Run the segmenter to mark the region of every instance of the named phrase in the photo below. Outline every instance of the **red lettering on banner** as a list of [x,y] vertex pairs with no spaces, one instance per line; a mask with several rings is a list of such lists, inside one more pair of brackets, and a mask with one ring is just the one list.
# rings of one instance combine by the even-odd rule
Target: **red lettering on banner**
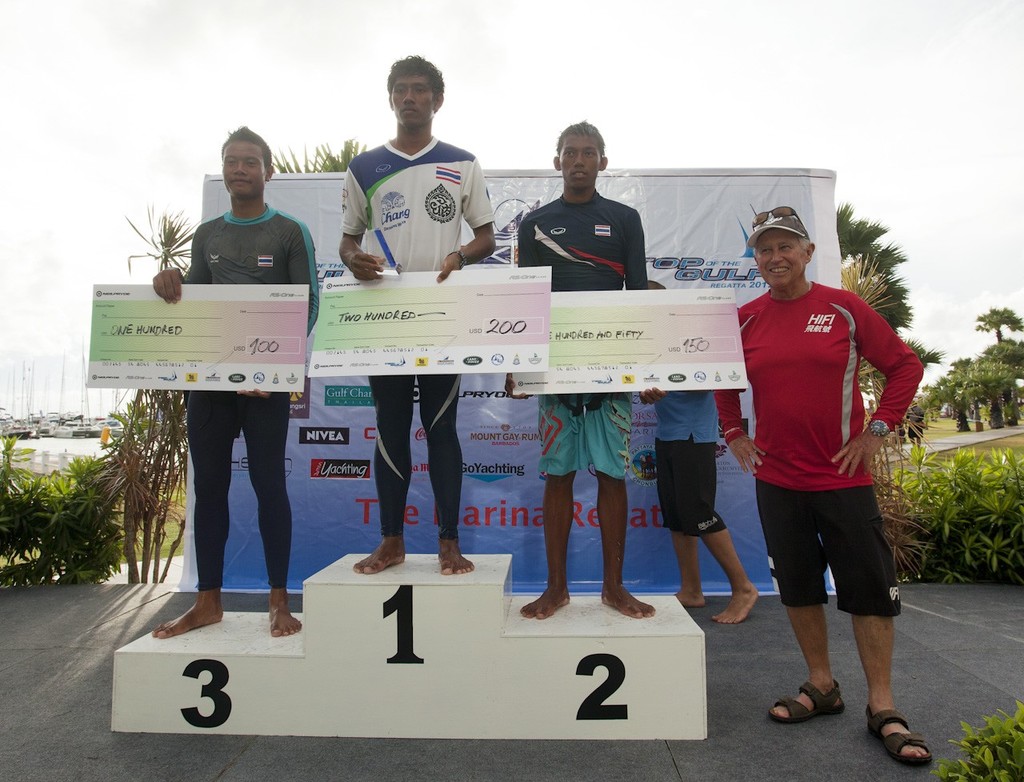
[[462,524],[469,527],[519,527],[527,529],[531,526],[538,527],[543,526],[543,512],[542,507],[536,507],[532,510],[536,515],[531,519],[531,509],[525,506],[517,506],[509,507],[507,501],[503,499],[498,506],[465,506]]
[[371,518],[371,508],[377,505],[378,500],[375,498],[356,498],[356,503],[363,506],[363,510],[362,515],[363,515],[362,522],[365,525],[369,525]]
[[573,520],[576,525],[582,527],[586,525],[581,517],[583,506],[581,502],[573,502]]

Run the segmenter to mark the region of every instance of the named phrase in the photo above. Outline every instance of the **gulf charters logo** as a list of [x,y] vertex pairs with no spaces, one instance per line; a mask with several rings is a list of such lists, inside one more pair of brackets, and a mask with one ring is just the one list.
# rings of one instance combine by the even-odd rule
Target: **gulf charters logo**
[[310,479],[367,479],[370,475],[370,460],[314,459],[310,463]]

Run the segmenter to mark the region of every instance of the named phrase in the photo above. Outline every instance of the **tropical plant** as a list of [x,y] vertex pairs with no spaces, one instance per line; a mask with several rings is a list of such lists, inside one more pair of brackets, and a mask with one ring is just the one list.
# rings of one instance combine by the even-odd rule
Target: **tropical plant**
[[[898,572],[901,578],[915,578],[919,575],[927,538],[926,530],[915,520],[911,505],[902,487],[894,477],[893,470],[903,467],[904,453],[897,437],[893,435],[886,439],[873,461],[874,491],[882,515],[884,532],[893,550]],[[859,257],[845,260],[841,269],[842,287],[856,294],[878,312],[889,301],[888,282],[869,258]],[[866,361],[861,363],[858,381],[863,394],[870,399],[880,399],[884,386],[884,377]],[[927,352],[919,348],[919,357],[930,362],[941,360],[943,354],[920,355]]]
[[976,728],[965,722],[960,722],[964,737],[959,740],[951,740],[950,743],[960,748],[965,757],[956,760],[940,759],[938,767],[933,773],[946,782],[1019,782],[1024,779],[1024,704],[1018,699],[1015,714],[1011,715],[1000,709],[997,714],[983,717],[984,726]]
[[347,171],[351,159],[367,149],[365,145],[360,146],[355,140],[351,139],[345,141],[341,151],[335,154],[328,144],[322,144],[316,147],[311,159],[307,150],[303,148],[303,158],[301,162],[290,148],[287,154],[280,152],[273,157],[273,164],[276,171],[283,173],[318,173],[341,172]]
[[74,459],[65,474],[35,475],[18,464],[28,456],[28,449],[17,448],[15,438],[4,438],[0,452],[0,586],[20,586],[46,584],[101,583],[120,568],[121,530],[117,523],[113,499],[98,486],[97,478],[103,467],[103,459]]
[[[124,428],[123,434],[109,445],[106,466],[98,480],[107,494],[118,499],[123,516],[124,556],[127,563],[129,583],[161,582],[166,578],[169,564],[181,543],[184,530],[179,511],[179,500],[187,465],[187,445],[184,396],[179,390],[137,389],[128,405],[126,414],[118,417]],[[195,227],[180,212],[156,217],[151,206],[148,212],[150,234],[144,234],[129,220],[130,225],[149,247],[145,253],[130,256],[128,260],[148,259],[155,261],[158,271],[174,267],[185,273],[189,267],[190,246]],[[167,557],[161,570],[161,550],[168,536],[168,521],[177,523]]]
[[156,261],[158,270],[176,268],[185,274],[189,267],[191,239],[194,233],[194,226],[180,211],[172,214],[166,212],[157,217],[154,211],[154,207],[150,205],[147,211],[149,230],[148,235],[143,233],[130,219],[126,218],[132,229],[151,248],[144,253],[128,256],[129,271],[133,260],[143,259]]
[[1024,585],[1024,462],[1010,449],[997,449],[980,456],[971,449],[960,449],[946,464],[939,464],[935,457],[916,447],[911,452],[911,469],[898,469],[896,478],[909,499],[915,520],[929,532],[929,541],[923,557],[920,575],[921,580],[948,583],[996,582]]

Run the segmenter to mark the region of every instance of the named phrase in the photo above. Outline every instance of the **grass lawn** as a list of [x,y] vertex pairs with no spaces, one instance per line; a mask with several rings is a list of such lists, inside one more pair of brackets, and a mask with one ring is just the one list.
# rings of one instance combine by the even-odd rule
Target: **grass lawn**
[[[1010,449],[1020,455],[1024,455],[1024,433],[1017,433],[1007,437],[965,446],[981,454],[994,450]],[[934,421],[928,420],[928,427],[924,433],[924,443],[937,438],[948,439],[966,435],[967,433],[956,432],[956,421],[949,418],[940,418]],[[950,458],[955,451],[948,451],[939,454],[938,459],[943,460]]]

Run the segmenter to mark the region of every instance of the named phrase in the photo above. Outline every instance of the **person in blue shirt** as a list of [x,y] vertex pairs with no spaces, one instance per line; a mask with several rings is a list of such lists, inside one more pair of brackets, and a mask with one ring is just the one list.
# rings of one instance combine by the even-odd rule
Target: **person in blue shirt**
[[697,608],[705,606],[698,560],[697,540],[702,540],[729,580],[732,592],[731,600],[723,611],[712,616],[713,621],[725,624],[737,624],[746,619],[758,597],[758,591],[745,572],[724,521],[715,509],[717,483],[716,452],[718,437],[718,414],[713,392],[695,391],[666,391],[654,387],[639,393],[640,402],[654,405],[659,417],[655,445],[658,495],[665,527],[671,531],[672,543],[679,564],[681,587],[675,596],[684,607]]

